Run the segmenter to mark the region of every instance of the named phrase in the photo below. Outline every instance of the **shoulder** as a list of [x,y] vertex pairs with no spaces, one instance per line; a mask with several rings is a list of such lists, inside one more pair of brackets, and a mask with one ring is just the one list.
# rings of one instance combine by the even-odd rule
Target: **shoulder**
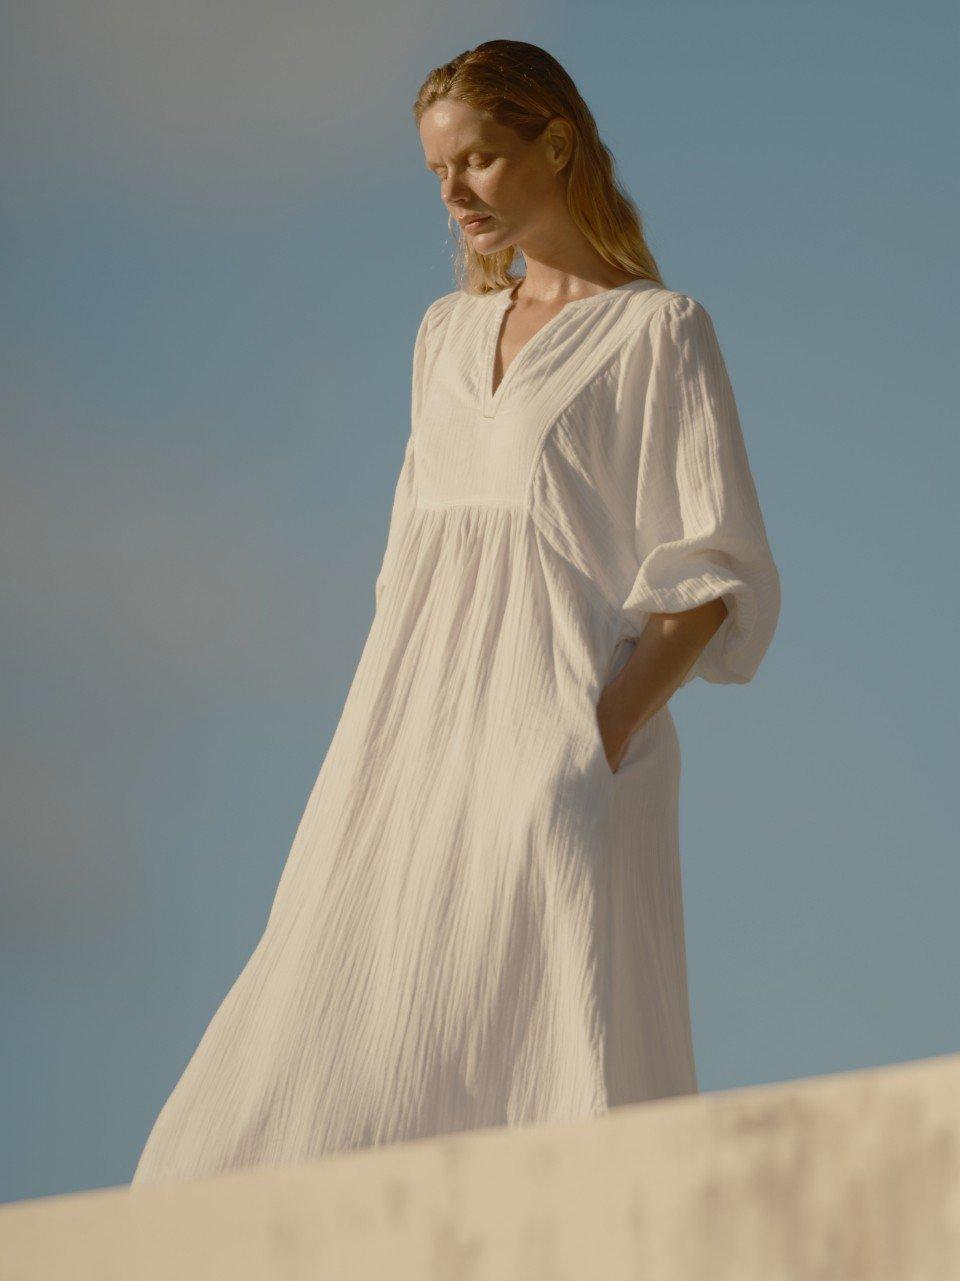
[[427,307],[426,314],[435,317],[439,317],[450,312],[460,300],[469,297],[463,290],[453,290],[434,299]]
[[439,351],[442,347],[449,320],[457,306],[459,300],[465,296],[461,291],[455,290],[435,298],[422,313],[413,346],[413,379],[415,391],[415,401],[419,396],[421,387],[429,377]]
[[711,313],[700,300],[685,291],[662,289],[636,301],[643,304],[637,308],[636,323],[631,326],[630,339],[627,345],[631,354],[684,357],[713,347],[717,341]]
[[663,289],[649,299],[647,307],[637,312],[626,340],[622,345],[617,393],[625,403],[633,397],[647,398],[653,386],[692,387],[724,385],[727,377],[725,361],[710,312],[698,298],[684,291]]
[[649,320],[652,327],[692,330],[702,325],[712,323],[710,315],[704,304],[691,294],[676,290],[664,289],[657,291],[648,312]]
[[428,348],[433,350],[442,339],[442,334],[460,299],[467,297],[461,290],[455,290],[440,296],[429,303],[421,316],[413,346],[414,362],[417,367],[422,367],[426,360]]
[[454,290],[438,297],[428,304],[422,316],[420,323],[420,330],[425,336],[431,331],[444,324],[461,300],[469,296],[460,290]]

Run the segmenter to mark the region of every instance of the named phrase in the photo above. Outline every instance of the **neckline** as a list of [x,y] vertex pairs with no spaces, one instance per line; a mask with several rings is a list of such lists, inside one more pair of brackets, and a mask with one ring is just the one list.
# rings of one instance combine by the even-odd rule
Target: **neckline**
[[589,306],[614,295],[625,293],[642,285],[652,286],[657,283],[649,278],[638,278],[585,297],[569,300],[522,345],[507,368],[495,391],[492,390],[493,368],[502,325],[503,313],[517,300],[512,296],[524,278],[522,277],[508,288],[497,291],[492,294],[494,304],[488,324],[482,359],[481,417],[489,420],[495,417],[504,393],[517,367],[536,345],[541,342],[570,310]]
[[[568,299],[561,307],[559,314],[570,308],[592,303],[609,296],[627,291],[642,284],[652,285],[656,283],[649,278],[636,278],[621,284],[581,298]],[[517,300],[513,296],[516,290],[526,277],[521,277],[513,285],[508,288],[495,291],[493,296],[499,308],[504,311]]]

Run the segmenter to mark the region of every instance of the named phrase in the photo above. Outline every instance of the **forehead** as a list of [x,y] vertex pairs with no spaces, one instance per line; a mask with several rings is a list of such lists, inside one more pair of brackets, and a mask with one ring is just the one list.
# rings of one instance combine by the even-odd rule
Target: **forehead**
[[432,105],[424,114],[420,123],[420,137],[427,160],[432,161],[445,156],[455,157],[463,151],[496,141],[502,130],[493,120],[466,104],[448,99],[442,99]]

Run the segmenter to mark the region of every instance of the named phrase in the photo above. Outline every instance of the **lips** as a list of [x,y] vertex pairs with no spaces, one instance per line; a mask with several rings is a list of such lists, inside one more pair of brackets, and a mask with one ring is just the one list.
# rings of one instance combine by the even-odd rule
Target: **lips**
[[477,215],[469,216],[460,220],[465,231],[476,227],[488,220],[491,215]]

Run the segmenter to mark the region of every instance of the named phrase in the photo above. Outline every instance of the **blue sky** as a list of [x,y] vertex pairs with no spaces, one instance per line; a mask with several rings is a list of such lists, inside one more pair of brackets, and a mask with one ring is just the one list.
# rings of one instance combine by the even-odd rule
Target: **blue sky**
[[957,760],[956,425],[956,24],[947,4],[596,3],[589,6],[329,3],[214,4],[35,0],[2,8],[3,312],[0,540],[3,1028],[0,1201],[127,1183],[155,1116],[262,930],[295,829],[339,716],[366,632],[408,420],[411,343],[425,305],[454,286],[447,223],[409,112],[425,72],[485,38],[512,37],[545,45],[577,80],[639,208],[665,279],[709,308],[727,360],[784,594],[779,634],[750,686],[688,685],[671,700],[683,757],[681,832],[692,1013],[701,1089],[711,1091],[958,1051],[960,869],[953,804]]

